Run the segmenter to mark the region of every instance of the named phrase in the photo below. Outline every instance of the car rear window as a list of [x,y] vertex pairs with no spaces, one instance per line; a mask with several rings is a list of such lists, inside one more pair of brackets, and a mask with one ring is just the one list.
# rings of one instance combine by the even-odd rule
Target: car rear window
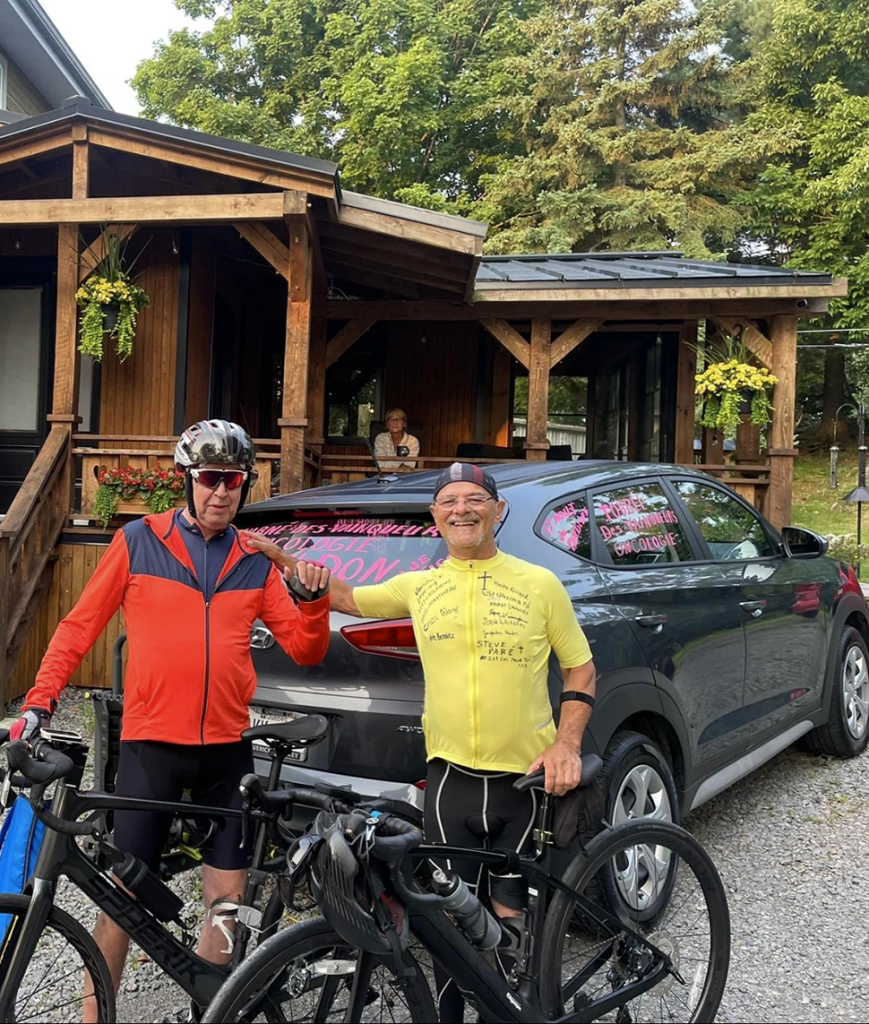
[[272,525],[254,527],[251,532],[263,535],[294,556],[322,563],[339,579],[359,585],[380,583],[405,572],[429,569],[440,565],[447,557],[446,547],[430,516],[401,516],[355,515],[344,517],[330,513],[322,515],[308,515]]

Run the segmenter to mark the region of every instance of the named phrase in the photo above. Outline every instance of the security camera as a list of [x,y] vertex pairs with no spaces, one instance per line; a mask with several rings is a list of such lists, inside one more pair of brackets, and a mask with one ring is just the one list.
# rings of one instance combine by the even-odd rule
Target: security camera
[[795,303],[796,308],[800,309],[804,309],[808,307],[809,303],[807,299],[798,299]]

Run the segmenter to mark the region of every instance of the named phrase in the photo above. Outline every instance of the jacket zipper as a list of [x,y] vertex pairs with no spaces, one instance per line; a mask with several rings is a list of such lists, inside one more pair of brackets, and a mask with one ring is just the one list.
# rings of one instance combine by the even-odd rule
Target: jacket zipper
[[[211,601],[205,589],[208,585],[208,543],[206,543],[205,560],[205,587],[202,592],[206,598],[205,605],[205,631],[206,653],[204,692],[200,731],[201,744],[205,745],[205,737],[204,730],[206,718],[209,690],[210,666],[210,607]],[[235,571],[244,559],[253,556],[245,553],[215,587],[214,592],[218,590]]]
[[210,597],[208,593],[208,541],[205,546],[204,574],[205,578],[201,585],[205,599],[205,632],[206,654],[204,686],[203,705],[200,727],[201,744],[205,745],[205,736],[204,732],[207,710],[209,687],[210,661]]
[[479,719],[477,666],[473,639],[476,633],[475,589],[473,585],[474,571],[474,561],[469,561],[468,566],[468,578],[470,582],[470,627],[468,633],[468,639],[472,679],[471,681],[472,719],[473,726],[472,733],[472,758],[474,766],[477,767],[479,743]]

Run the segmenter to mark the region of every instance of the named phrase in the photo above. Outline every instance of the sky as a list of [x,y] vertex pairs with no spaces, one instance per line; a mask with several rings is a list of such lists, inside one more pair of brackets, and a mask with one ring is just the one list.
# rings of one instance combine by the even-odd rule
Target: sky
[[41,5],[110,103],[119,112],[135,115],[140,111],[134,92],[127,83],[134,73],[138,63],[152,54],[154,42],[165,38],[170,31],[194,24],[175,8],[174,0],[40,0]]

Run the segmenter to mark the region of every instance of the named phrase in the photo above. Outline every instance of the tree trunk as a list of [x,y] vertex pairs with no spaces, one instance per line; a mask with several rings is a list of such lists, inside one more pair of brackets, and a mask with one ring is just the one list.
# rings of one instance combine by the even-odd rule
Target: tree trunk
[[825,365],[822,410],[822,420],[819,433],[819,439],[825,446],[833,443],[834,425],[837,409],[845,402],[845,353],[843,349],[830,348],[825,351]]

